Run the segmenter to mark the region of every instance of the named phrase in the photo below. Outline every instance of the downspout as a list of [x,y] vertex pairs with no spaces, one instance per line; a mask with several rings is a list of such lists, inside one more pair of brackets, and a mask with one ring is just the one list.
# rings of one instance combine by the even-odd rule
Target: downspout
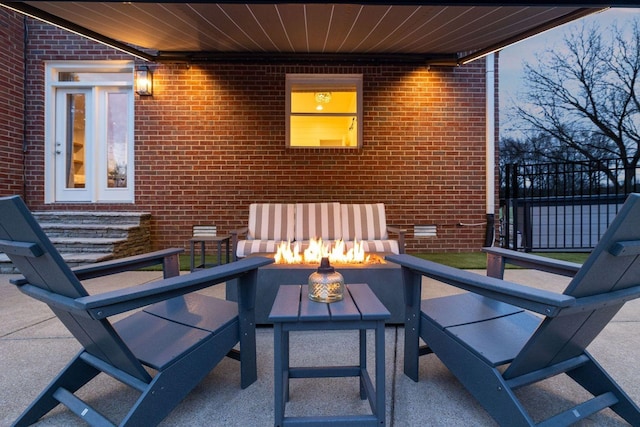
[[495,54],[491,53],[485,57],[486,63],[486,74],[485,78],[486,82],[486,220],[485,241],[484,245],[487,247],[493,246],[495,238],[495,136]]
[[28,66],[29,32],[28,19],[26,15],[23,18],[23,96],[23,124],[22,163],[22,197],[26,204],[28,203],[27,196],[27,164],[26,166],[28,147],[27,132],[28,128],[27,126],[28,110],[27,112],[28,96],[27,84],[28,78]]

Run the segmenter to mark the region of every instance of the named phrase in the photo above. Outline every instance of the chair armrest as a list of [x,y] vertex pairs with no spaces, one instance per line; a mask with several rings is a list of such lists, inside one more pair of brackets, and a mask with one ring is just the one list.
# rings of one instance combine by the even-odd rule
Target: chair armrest
[[79,298],[73,300],[77,306],[89,312],[93,318],[100,319],[142,307],[209,287],[213,285],[237,278],[260,267],[272,263],[273,259],[265,257],[251,257],[233,263],[225,264],[196,272],[127,288]]
[[407,230],[397,227],[391,226],[387,226],[387,232],[397,234],[398,236],[398,240],[399,252],[402,254],[406,253],[405,252],[405,235]]
[[[80,266],[72,268],[72,271],[79,280],[84,280],[138,269],[155,265],[162,264],[165,278],[176,276],[180,274],[179,269],[179,264],[178,255],[185,250],[177,247],[163,250],[107,261]],[[18,286],[28,284],[27,278],[22,277],[11,279],[10,283]]]
[[181,248],[172,248],[163,250],[123,258],[102,262],[72,268],[72,270],[79,280],[84,280],[127,271],[135,270],[146,267],[162,264],[165,278],[171,277],[179,275],[179,263],[177,255],[185,251]]
[[486,247],[481,250],[487,254],[487,275],[496,278],[503,278],[505,265],[510,264],[569,277],[573,277],[581,267],[581,264],[553,259],[507,249],[491,247]]
[[242,228],[231,230],[229,234],[231,235],[232,243],[232,257],[234,261],[237,261],[237,248],[238,240],[240,236],[245,236],[248,232],[248,227],[242,227]]
[[504,302],[551,317],[555,316],[563,309],[574,306],[576,302],[575,297],[543,290],[506,281],[466,271],[425,260],[406,254],[399,255],[388,255],[384,259],[398,264],[414,274],[425,276],[452,286]]

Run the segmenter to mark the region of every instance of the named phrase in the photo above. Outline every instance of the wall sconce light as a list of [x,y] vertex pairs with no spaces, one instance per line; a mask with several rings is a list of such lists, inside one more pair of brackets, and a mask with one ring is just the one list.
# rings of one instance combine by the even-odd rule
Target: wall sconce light
[[141,96],[149,96],[153,95],[153,76],[151,70],[146,66],[140,66],[136,71],[136,93]]

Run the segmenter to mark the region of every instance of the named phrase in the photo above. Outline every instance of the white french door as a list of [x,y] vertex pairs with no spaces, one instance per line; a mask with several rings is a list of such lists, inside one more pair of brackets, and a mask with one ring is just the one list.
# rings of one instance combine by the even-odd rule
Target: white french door
[[133,202],[133,150],[132,91],[128,88],[94,86],[86,88],[55,88],[55,148],[54,172],[55,202]]

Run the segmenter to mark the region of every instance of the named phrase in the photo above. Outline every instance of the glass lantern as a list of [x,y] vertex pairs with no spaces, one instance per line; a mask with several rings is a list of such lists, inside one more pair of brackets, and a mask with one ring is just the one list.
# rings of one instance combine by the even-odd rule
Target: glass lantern
[[330,265],[328,257],[323,257],[319,267],[316,272],[312,273],[309,277],[308,282],[308,296],[311,301],[329,303],[339,301],[343,299],[344,291],[344,277]]

